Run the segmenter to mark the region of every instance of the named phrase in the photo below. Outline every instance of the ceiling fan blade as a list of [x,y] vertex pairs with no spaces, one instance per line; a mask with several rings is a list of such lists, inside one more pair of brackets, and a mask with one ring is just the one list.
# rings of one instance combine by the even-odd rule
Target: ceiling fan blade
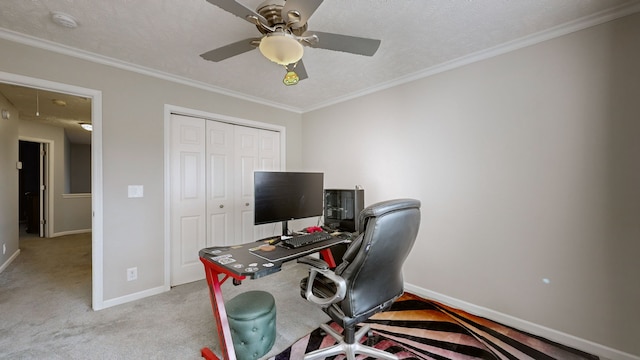
[[299,81],[303,80],[308,78],[308,73],[307,75],[306,69],[302,60],[298,60],[297,64],[291,64],[287,65],[287,71],[294,71],[298,75]]
[[209,51],[200,55],[203,59],[211,61],[218,62],[237,55],[253,50],[256,46],[255,44],[259,43],[260,39],[258,38],[249,38]]
[[306,32],[303,36],[310,36],[315,35],[319,38],[317,42],[311,42],[307,45],[314,48],[328,49],[329,50],[339,51],[368,56],[373,56],[376,52],[381,44],[381,40],[372,39],[338,34],[314,31],[310,32]]
[[255,25],[255,22],[250,19],[250,17],[254,17],[258,19],[263,24],[268,24],[268,21],[261,15],[257,13],[253,10],[233,0],[207,0],[207,2],[219,7],[224,10],[249,22]]
[[[292,20],[298,18],[297,22],[291,25],[291,28],[297,29],[298,28],[303,27],[311,16],[321,4],[322,4],[323,0],[287,0],[282,10],[281,16],[282,16],[286,23],[287,19]],[[291,10],[291,15],[288,15]]]

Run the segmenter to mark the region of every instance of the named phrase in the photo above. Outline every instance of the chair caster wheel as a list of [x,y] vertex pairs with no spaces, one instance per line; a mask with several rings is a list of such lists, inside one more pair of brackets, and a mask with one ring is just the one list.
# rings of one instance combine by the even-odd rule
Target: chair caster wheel
[[369,330],[367,333],[367,338],[365,342],[367,346],[369,346],[373,347],[375,344],[375,342],[373,338],[374,336],[374,334],[372,330]]

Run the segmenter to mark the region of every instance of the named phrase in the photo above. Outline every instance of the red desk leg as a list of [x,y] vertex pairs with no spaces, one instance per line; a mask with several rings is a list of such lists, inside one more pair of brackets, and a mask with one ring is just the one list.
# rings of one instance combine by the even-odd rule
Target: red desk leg
[[320,254],[323,260],[327,262],[328,266],[332,269],[336,267],[336,263],[331,252],[329,248],[328,248],[320,251]]
[[[224,360],[236,360],[235,352],[231,336],[231,332],[228,321],[221,289],[221,284],[231,276],[220,271],[214,264],[205,259],[200,258],[204,265],[207,281],[209,287],[210,297],[213,313],[216,320],[220,345],[223,353],[222,355]],[[208,360],[220,360],[210,349],[205,347],[201,351],[201,356]],[[224,275],[221,281],[219,275]],[[243,276],[237,280],[244,280]]]
[[201,349],[201,356],[204,358],[208,360],[219,360],[219,359],[209,348],[205,347]]

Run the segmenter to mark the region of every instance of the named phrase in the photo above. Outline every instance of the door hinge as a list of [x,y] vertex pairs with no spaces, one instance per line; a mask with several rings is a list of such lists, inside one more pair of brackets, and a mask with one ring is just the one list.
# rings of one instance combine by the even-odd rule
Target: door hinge
[[42,219],[44,220],[40,220],[40,224],[45,225],[46,224],[46,220]]

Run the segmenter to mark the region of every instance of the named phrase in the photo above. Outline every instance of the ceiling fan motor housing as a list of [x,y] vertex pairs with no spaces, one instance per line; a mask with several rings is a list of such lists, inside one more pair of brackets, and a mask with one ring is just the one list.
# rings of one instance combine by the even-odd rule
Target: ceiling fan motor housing
[[[272,28],[280,28],[296,36],[300,36],[306,32],[308,27],[307,23],[300,27],[299,28],[287,27],[287,19],[283,19],[282,14],[282,10],[284,6],[284,1],[272,0],[267,0],[257,7],[257,13],[264,17],[269,22],[266,25]],[[261,33],[266,34],[270,33],[269,29],[257,25],[256,27]]]

